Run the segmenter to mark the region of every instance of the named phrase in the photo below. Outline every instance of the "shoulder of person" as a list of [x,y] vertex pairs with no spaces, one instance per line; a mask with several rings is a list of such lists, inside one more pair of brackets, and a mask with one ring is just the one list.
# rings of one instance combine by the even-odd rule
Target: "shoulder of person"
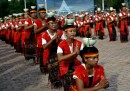
[[33,21],[36,23],[38,23],[42,21],[38,18]]
[[98,65],[94,68],[101,70],[104,70],[104,67],[102,65]]
[[42,33],[42,37],[44,37],[48,36],[48,35],[47,31],[46,31]]

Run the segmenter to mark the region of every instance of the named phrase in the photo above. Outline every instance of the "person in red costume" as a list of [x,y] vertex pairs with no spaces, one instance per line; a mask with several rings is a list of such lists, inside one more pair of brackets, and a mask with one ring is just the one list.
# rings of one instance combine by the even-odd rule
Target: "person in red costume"
[[120,27],[119,25],[120,31],[120,40],[123,44],[123,42],[128,42],[128,37],[129,33],[128,28],[128,21],[127,23],[128,16],[128,12],[126,8],[126,4],[124,3],[122,3],[122,9],[120,13],[119,13]]
[[43,52],[42,41],[42,37],[43,33],[47,30],[47,22],[45,18],[46,18],[46,9],[41,6],[38,11],[40,18],[35,19],[34,22],[34,27],[35,39],[37,44],[36,53],[37,62],[40,63],[40,69],[42,73],[44,73],[43,68],[44,68],[43,65],[43,54],[42,56]]
[[16,14],[16,16],[15,21],[16,19],[15,24],[15,32],[14,39],[15,37],[14,47],[16,48],[16,52],[20,52],[21,48],[21,43],[20,45],[21,40],[20,42],[21,38],[21,31],[19,25],[20,20],[19,15],[20,14]]
[[[34,24],[34,20],[37,19],[37,15],[36,6],[31,6],[30,13],[30,17],[26,18],[25,23],[26,37],[25,41],[26,40],[27,40],[32,36],[31,33],[32,31],[33,33]],[[34,36],[33,35],[33,37],[34,37]]]
[[80,66],[79,65],[76,69],[73,74],[73,78],[75,79],[76,83],[76,84],[73,89],[75,89],[72,91],[96,91],[101,89],[106,88],[109,86],[109,83],[106,77],[105,76],[104,70],[103,66],[102,66],[98,64],[99,58],[99,52],[97,48],[93,46],[89,47],[85,46],[83,49],[83,50],[80,51],[80,55],[82,59],[82,63],[83,62]]
[[112,15],[114,14],[113,9],[113,7],[110,7],[110,14],[107,18],[106,20],[107,22],[107,26],[109,34],[110,41],[116,41],[116,35],[117,37],[116,32],[115,24],[116,18]]
[[49,77],[49,81],[50,81],[52,87],[54,88],[58,88],[62,86],[62,82],[59,80],[58,75],[59,68],[58,63],[57,56],[57,52],[56,52],[58,44],[61,40],[65,38],[63,31],[62,31],[58,29],[58,25],[56,21],[56,18],[52,16],[53,17],[48,17],[47,21],[48,23],[48,30],[45,31],[42,36],[42,43],[44,51],[43,52],[43,64],[48,66]]
[[81,64],[81,61],[78,60],[77,57],[79,53],[79,52],[83,47],[83,43],[80,41],[76,39],[74,39],[76,34],[76,29],[74,25],[66,25],[64,28],[66,36],[66,39],[61,41],[58,46],[57,52],[59,64],[59,75],[60,77],[63,81],[64,87],[64,91],[70,91],[72,84],[71,86],[72,80],[71,80],[72,78],[72,73],[75,69],[77,66]]
[[99,39],[104,39],[105,32],[104,31],[102,19],[103,19],[102,16],[100,7],[99,9],[98,7],[97,12],[94,17],[95,26],[94,35],[99,37]]
[[84,36],[88,38],[90,38],[92,34],[91,25],[90,27],[91,21],[90,15],[87,11],[85,14],[84,23]]
[[26,34],[26,30],[24,29],[25,23],[24,25],[25,21],[25,18],[26,20],[29,16],[29,12],[27,8],[26,9],[22,9],[24,10],[23,15],[23,17],[21,17],[20,21],[18,26],[21,28],[21,42],[22,48],[22,52],[25,56],[25,44]]
[[37,18],[37,15],[36,6],[31,6],[31,8],[29,12],[30,12],[29,15],[30,13],[30,17],[26,18],[24,25],[25,24],[24,28],[25,30],[25,58],[26,60],[33,59],[33,65],[38,63],[37,62],[35,59],[36,51],[36,44],[34,32],[34,22]]

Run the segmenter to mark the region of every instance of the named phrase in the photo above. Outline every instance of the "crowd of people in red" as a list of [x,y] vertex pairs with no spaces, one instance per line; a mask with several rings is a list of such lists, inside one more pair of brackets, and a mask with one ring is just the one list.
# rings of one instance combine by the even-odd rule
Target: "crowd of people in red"
[[[70,12],[66,15],[61,15],[59,16],[53,12],[47,13],[45,8],[41,6],[37,11],[36,6],[31,6],[30,10],[24,8],[24,13],[15,14],[11,15],[5,17],[4,20],[0,19],[0,39],[13,46],[16,50],[16,52],[21,52],[24,56],[26,60],[33,59],[35,64],[39,64],[40,71],[44,74],[49,74],[48,79],[49,77],[49,82],[53,88],[57,88],[64,87],[64,91],[96,91],[100,89],[109,87],[109,83],[107,78],[105,76],[104,70],[103,66],[98,64],[99,58],[99,52],[92,42],[97,40],[97,38],[103,40],[105,33],[104,28],[107,27],[110,41],[116,41],[117,33],[118,31],[120,34],[120,40],[122,44],[128,42],[128,38],[129,32],[128,28],[130,17],[130,12],[126,7],[125,3],[122,3],[122,10],[117,14],[115,9],[111,6],[108,12],[104,12],[98,7],[94,14],[87,12],[83,11],[77,14]],[[75,37],[76,36],[80,37],[84,39],[85,37],[88,43],[77,40]],[[77,57],[79,54],[82,60],[79,60]],[[39,17],[36,16],[38,12]],[[92,27],[93,29],[95,31],[92,31]]]

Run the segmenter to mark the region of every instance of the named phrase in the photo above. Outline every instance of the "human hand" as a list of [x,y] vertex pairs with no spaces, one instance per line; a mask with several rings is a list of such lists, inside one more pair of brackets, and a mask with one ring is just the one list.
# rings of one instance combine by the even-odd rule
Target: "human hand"
[[51,39],[56,40],[58,37],[58,33],[56,33],[54,37]]
[[102,78],[98,85],[100,88],[105,88],[109,86],[109,83],[107,79],[106,78]]
[[77,42],[75,49],[74,48],[74,52],[77,54],[79,54],[79,50],[80,52],[79,47],[78,43]]

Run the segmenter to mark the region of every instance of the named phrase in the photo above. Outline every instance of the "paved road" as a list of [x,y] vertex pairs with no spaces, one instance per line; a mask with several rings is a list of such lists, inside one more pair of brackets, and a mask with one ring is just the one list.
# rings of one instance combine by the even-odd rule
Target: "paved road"
[[[6,44],[2,41],[0,41],[0,91],[63,91],[63,89],[56,90],[50,88],[50,85],[48,85],[47,76],[41,74],[38,65],[32,66],[32,60],[28,61],[25,60],[23,55],[15,52],[14,48],[7,44]],[[114,42],[109,42],[109,39],[106,32],[105,40],[98,40],[95,46],[99,49],[100,53],[100,61],[99,63],[103,65],[105,68],[106,75],[108,78],[110,83],[110,87],[107,89],[101,91],[130,91],[130,49],[130,42],[126,43],[120,43],[119,38],[119,32],[118,35],[118,40]]]

